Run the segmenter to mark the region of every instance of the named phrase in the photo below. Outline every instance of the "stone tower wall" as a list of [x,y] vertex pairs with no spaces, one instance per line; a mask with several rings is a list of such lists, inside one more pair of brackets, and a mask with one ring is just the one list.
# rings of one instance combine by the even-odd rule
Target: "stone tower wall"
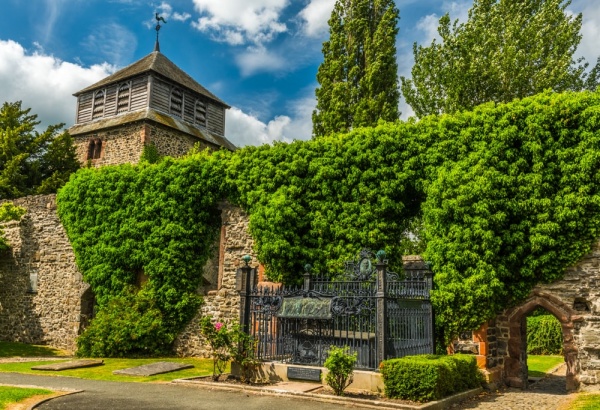
[[[195,144],[199,143],[201,148],[207,148],[216,149],[216,147],[182,132],[154,123],[136,122],[91,133],[81,134],[73,136],[78,158],[81,164],[85,165],[90,164],[95,167],[128,163],[135,164],[139,162],[145,145],[152,143],[156,146],[159,154],[163,156],[180,157],[186,154]],[[87,161],[90,139],[102,139],[102,146],[100,158]]]
[[91,160],[89,162],[92,166],[97,167],[108,165],[116,165],[126,163],[138,163],[143,150],[144,142],[143,126],[140,122],[123,125],[119,127],[102,130],[88,134],[82,134],[73,136],[78,158],[82,165],[88,165],[88,151],[89,143],[91,139],[98,139],[102,140],[102,150],[100,158]]

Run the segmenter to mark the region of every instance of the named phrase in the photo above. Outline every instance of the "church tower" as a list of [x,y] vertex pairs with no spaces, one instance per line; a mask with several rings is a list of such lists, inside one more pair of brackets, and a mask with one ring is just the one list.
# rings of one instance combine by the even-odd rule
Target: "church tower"
[[95,167],[125,163],[138,163],[145,145],[154,144],[161,155],[182,156],[198,142],[202,148],[236,150],[235,146],[225,138],[225,111],[230,107],[184,72],[160,52],[158,44],[152,53],[96,83],[74,94],[77,98],[76,123],[69,130],[77,149],[78,157],[82,164],[90,164]]

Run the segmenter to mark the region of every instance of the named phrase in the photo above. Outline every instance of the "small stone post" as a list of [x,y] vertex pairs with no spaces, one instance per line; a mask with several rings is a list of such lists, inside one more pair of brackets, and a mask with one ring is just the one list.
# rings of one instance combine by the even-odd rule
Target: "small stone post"
[[377,251],[377,263],[376,263],[377,279],[376,306],[377,310],[377,328],[376,351],[377,362],[380,363],[386,359],[387,353],[387,305],[386,301],[387,279],[387,260],[385,260],[385,251]]

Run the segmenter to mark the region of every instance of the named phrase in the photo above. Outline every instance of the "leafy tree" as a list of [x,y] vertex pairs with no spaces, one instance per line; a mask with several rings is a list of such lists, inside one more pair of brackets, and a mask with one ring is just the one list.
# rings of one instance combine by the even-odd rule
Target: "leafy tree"
[[30,114],[31,108],[23,109],[20,101],[12,103],[5,102],[0,109],[0,198],[4,199],[19,197],[32,194],[42,194],[54,192],[68,180],[70,174],[78,169],[79,165],[71,137],[67,132],[59,133],[64,124],[50,125],[42,133],[35,129],[39,122],[36,114]]
[[475,0],[466,23],[451,22],[448,13],[440,19],[438,31],[442,41],[434,41],[427,48],[414,43],[413,50],[415,60],[410,79],[402,77],[402,93],[418,117],[440,113],[449,113],[469,109],[488,101],[505,102],[539,93],[547,89],[556,91],[594,89],[600,84],[600,59],[590,72],[586,73],[587,64],[582,57],[573,61],[573,56],[581,39],[582,14],[572,15],[565,10],[571,2],[563,0]]
[[329,22],[330,39],[323,44],[324,61],[319,68],[317,76],[320,87],[316,89],[317,106],[313,114],[313,135],[317,137],[337,132],[346,132],[355,127],[377,125],[380,119],[387,121],[397,120],[399,116],[398,108],[399,96],[395,43],[398,30],[399,11],[392,0],[337,0]]
[[[0,223],[7,222],[13,220],[18,220],[21,216],[25,214],[26,210],[24,208],[16,206],[11,202],[5,202],[0,205]],[[8,250],[9,246],[4,236],[4,232],[2,228],[0,228],[0,251]]]

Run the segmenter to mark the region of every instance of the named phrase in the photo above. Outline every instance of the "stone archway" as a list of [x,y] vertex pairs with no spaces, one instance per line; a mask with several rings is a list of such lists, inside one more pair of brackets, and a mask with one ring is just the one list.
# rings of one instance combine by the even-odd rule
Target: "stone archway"
[[528,384],[527,370],[526,333],[526,317],[537,307],[543,308],[555,316],[561,323],[563,335],[563,351],[567,367],[566,374],[566,387],[568,391],[576,391],[579,387],[577,373],[580,367],[578,363],[578,350],[573,338],[574,321],[580,320],[576,311],[551,294],[535,289],[527,300],[518,306],[507,310],[497,318],[496,325],[500,332],[497,343],[506,345],[506,355],[504,359],[504,380],[510,386],[514,387],[527,388]]

